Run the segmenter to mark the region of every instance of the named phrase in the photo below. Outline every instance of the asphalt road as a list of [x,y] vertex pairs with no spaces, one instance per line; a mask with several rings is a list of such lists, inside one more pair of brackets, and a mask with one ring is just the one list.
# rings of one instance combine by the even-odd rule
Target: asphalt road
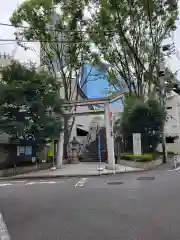
[[[180,171],[168,171],[164,169],[154,171],[139,173],[116,175],[118,176],[106,176],[87,178],[76,178],[55,180],[8,182],[0,182],[0,210],[9,233],[11,240],[88,240],[167,240],[180,240],[180,234],[179,230],[180,222]],[[138,180],[139,176],[154,177],[154,180]],[[5,239],[0,235],[0,240],[9,240],[7,234]],[[3,234],[2,226],[0,226],[0,234]]]

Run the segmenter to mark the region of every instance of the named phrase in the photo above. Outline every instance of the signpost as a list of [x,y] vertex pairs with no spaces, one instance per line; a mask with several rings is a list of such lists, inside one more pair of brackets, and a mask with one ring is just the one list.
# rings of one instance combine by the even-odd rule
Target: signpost
[[139,133],[133,133],[133,154],[136,155],[141,155],[142,154],[141,143],[141,134]]

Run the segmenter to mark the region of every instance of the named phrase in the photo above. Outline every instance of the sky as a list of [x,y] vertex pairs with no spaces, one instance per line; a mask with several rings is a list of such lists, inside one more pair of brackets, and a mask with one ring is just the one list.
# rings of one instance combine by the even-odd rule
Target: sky
[[[29,50],[25,51],[20,47],[17,47],[16,43],[12,41],[13,42],[4,42],[0,40],[0,52],[1,54],[5,52],[11,55],[13,54],[15,58],[23,62],[25,61],[29,61],[30,60],[39,63],[39,44],[33,43],[27,43],[27,46],[31,48],[33,50]],[[23,2],[23,0],[4,0],[6,1],[1,1],[0,14],[0,23],[9,23],[9,19],[13,12],[17,7],[17,6]],[[173,72],[178,71],[180,68],[180,20],[178,20],[177,23],[177,29],[175,33],[174,34],[174,40],[175,46],[178,53],[179,51],[179,58],[175,55],[174,55],[168,60],[168,64],[170,68],[171,68]],[[94,82],[91,83],[91,87],[87,87],[89,88],[89,92],[91,92],[91,97],[99,97],[103,95],[105,95],[105,89],[107,89],[108,85],[108,84],[101,80],[100,83],[96,83],[96,87]],[[0,39],[13,39],[15,38],[14,33],[16,29],[12,27],[2,26],[0,24]],[[180,72],[179,70],[178,77],[180,80]]]
[[[32,60],[31,61],[39,62],[39,45],[34,43],[28,43],[28,47],[31,47],[32,49],[33,50],[25,51],[20,47],[17,48],[17,46],[15,42],[3,42],[0,40],[0,53],[4,53],[5,52],[10,54],[11,55],[14,53],[15,58],[23,62],[24,61]],[[23,0],[4,0],[6,1],[1,1],[0,14],[0,23],[10,23],[9,20],[13,12],[17,7],[17,6],[23,2]],[[15,28],[11,27],[4,26],[0,26],[0,39],[11,39],[15,39],[14,33],[16,30]]]

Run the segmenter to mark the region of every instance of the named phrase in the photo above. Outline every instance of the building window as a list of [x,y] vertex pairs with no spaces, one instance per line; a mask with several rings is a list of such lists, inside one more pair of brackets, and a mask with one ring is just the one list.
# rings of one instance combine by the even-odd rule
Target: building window
[[17,156],[24,155],[28,156],[32,156],[32,146],[17,146]]
[[167,110],[172,109],[172,107],[168,107],[166,108]]

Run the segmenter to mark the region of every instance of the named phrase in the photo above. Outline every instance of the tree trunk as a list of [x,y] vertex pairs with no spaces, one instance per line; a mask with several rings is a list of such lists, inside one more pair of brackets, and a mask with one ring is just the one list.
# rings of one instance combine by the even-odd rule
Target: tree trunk
[[66,161],[68,160],[67,147],[68,147],[69,137],[69,130],[68,121],[68,117],[64,117],[64,138],[63,153],[63,160]]

